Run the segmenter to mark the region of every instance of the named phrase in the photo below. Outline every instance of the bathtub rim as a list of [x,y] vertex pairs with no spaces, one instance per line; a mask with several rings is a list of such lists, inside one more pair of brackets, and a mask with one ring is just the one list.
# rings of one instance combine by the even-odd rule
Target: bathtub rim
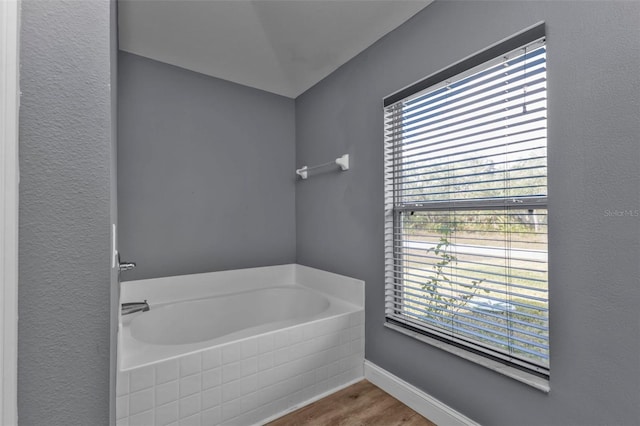
[[[129,353],[123,353],[137,342],[123,326],[123,316],[119,314],[117,360],[118,370],[123,372],[189,355],[238,341],[238,342],[280,330],[330,319],[359,311],[364,312],[364,281],[342,275],[297,264],[280,265],[155,278],[122,282],[120,303],[148,300],[150,304],[175,303],[204,298],[221,296],[273,287],[302,287],[309,291],[319,293],[328,298],[330,302],[329,310],[319,317],[300,321],[290,325],[244,337],[209,345],[204,345],[217,339],[205,341],[196,348],[184,350],[174,355],[158,357],[148,361],[131,360]],[[124,322],[130,322],[134,317],[124,318]],[[176,279],[181,281],[180,287],[175,285]],[[143,344],[157,348],[161,345]],[[134,316],[144,313],[130,314]]]
[[[120,303],[135,302],[142,301],[153,292],[154,303],[174,302],[218,295],[232,294],[239,291],[252,290],[273,286],[279,286],[300,285],[320,292],[363,308],[365,300],[364,281],[354,278],[294,263],[287,264],[191,274],[169,276],[121,282]],[[178,289],[174,284],[175,280],[182,281]]]

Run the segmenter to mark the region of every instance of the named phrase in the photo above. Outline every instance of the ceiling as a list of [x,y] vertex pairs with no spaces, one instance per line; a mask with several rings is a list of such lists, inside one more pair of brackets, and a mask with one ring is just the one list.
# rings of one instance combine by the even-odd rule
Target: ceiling
[[215,0],[119,0],[119,46],[121,50],[233,82],[289,97],[295,98],[432,2],[431,0]]

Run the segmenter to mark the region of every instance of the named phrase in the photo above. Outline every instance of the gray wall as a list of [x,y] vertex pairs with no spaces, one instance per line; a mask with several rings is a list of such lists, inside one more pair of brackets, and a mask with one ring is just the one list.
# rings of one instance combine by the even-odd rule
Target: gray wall
[[20,425],[103,425],[109,422],[110,308],[110,238],[109,234],[111,129],[110,73],[110,4],[106,1],[57,2],[23,0],[21,23],[20,194],[18,365],[18,412]]
[[123,259],[137,261],[137,269],[122,276],[124,280],[156,277],[295,262],[295,163],[294,100],[203,75],[121,51],[119,59],[118,207],[119,219],[119,246]]
[[[628,425],[640,423],[640,381],[639,377],[640,327],[638,308],[640,301],[640,217],[607,217],[606,210],[640,209],[640,142],[640,73],[640,2],[436,2],[296,100],[297,164],[314,163],[348,152],[353,156],[351,171],[318,176],[296,185],[297,262],[366,280],[366,358],[481,423],[489,425]],[[547,24],[548,45],[549,139],[550,286],[551,392],[546,394],[383,327],[384,316],[383,247],[383,144],[382,97],[543,19]]]

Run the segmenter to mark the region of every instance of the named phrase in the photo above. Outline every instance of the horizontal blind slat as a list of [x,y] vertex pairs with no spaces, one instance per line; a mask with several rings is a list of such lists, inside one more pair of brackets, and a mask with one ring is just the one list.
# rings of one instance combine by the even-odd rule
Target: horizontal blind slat
[[456,87],[456,84],[440,89],[436,96],[425,98],[419,103],[406,103],[402,111],[403,115],[413,112],[417,110],[428,111],[434,107],[439,107],[446,104],[446,102],[454,101],[458,102],[465,99],[503,87],[516,86],[528,78],[530,84],[533,84],[532,78],[541,73],[546,73],[544,62],[540,57],[536,62],[530,63],[525,74],[524,68],[503,68],[504,72],[499,67],[479,80],[469,80],[470,84],[463,84]]
[[[482,81],[485,77],[493,74],[505,65],[499,63],[498,65],[494,65],[475,74],[452,84],[449,86],[460,87],[465,87],[466,85],[475,81]],[[449,89],[445,86],[436,90],[428,91],[422,95],[406,101],[404,104],[410,106],[416,106],[427,101],[432,100],[436,97],[444,93]],[[508,64],[513,66],[526,61],[542,58],[545,53],[545,47],[540,48],[529,52],[527,54],[521,55],[509,61]]]
[[[451,295],[452,298],[459,298],[463,300],[459,295],[470,296],[475,296],[478,292],[467,290],[463,290],[458,287],[465,287],[463,286],[456,286],[456,289],[451,286],[437,285],[415,280],[407,277],[406,274],[398,274],[396,278],[402,278],[402,280],[410,285],[416,285],[422,287],[427,287],[457,294],[459,296]],[[535,304],[537,302],[546,302],[547,298],[535,297],[529,297],[518,299],[519,300],[510,299],[510,303],[516,306],[536,311],[545,312],[548,310],[545,306],[541,307]],[[481,294],[479,295],[482,299],[498,303],[503,301],[504,299],[495,295],[491,295],[494,293],[492,290],[489,294]],[[509,295],[517,297],[513,292],[505,292]],[[455,285],[460,283],[452,280],[451,284]],[[498,294],[505,294],[498,291],[494,291]]]
[[[528,328],[538,330],[543,333],[539,333],[536,335],[544,335],[548,330],[548,316],[542,311],[539,316],[531,313],[523,314],[518,313],[517,316],[521,318],[514,318],[514,314],[509,320]],[[420,296],[415,295],[410,291],[412,287],[407,287],[402,293],[405,297],[399,294],[386,294],[386,302],[395,308],[412,303],[416,303],[420,302],[429,308],[433,308],[433,304],[422,302],[415,299]],[[471,304],[468,310],[471,312],[464,315],[472,315],[474,311],[482,311],[482,315],[486,317],[491,317],[497,319],[504,319],[506,310],[504,308],[508,302],[503,305],[486,305],[483,311],[483,306],[479,304]],[[450,306],[455,307],[455,305],[449,301],[441,302]],[[421,296],[423,300],[432,301],[435,299]],[[488,323],[492,323],[491,321],[483,319],[482,321]],[[493,323],[500,322],[495,320]]]
[[432,108],[427,111],[420,111],[410,115],[404,114],[401,121],[395,118],[387,120],[387,132],[393,132],[400,131],[402,135],[422,127],[432,127],[438,124],[458,118],[468,116],[480,116],[473,114],[494,109],[499,106],[505,109],[509,104],[513,108],[531,104],[546,98],[546,81],[543,77],[530,82],[519,82],[519,84],[506,86],[500,85],[489,91],[475,95],[476,99],[466,99],[461,103],[448,103],[444,109]]
[[[548,345],[537,341],[520,337],[515,337],[513,333],[520,333],[526,336],[541,338],[541,336],[528,332],[515,329],[511,327],[507,328],[503,332],[498,328],[491,329],[486,326],[492,326],[501,325],[498,323],[485,322],[480,319],[467,315],[461,314],[451,318],[442,313],[439,313],[414,307],[408,309],[404,306],[405,314],[412,311],[415,313],[424,315],[419,318],[432,321],[437,325],[445,329],[459,332],[463,330],[460,326],[465,326],[469,328],[489,332],[498,337],[534,346],[543,349],[548,349]],[[475,324],[459,319],[466,318],[472,319],[478,323]],[[492,339],[484,335],[479,333],[474,335],[481,338]],[[543,352],[532,351],[540,356]],[[507,344],[503,339],[502,344]],[[454,322],[458,326],[453,326]]]
[[[540,317],[537,324],[532,324],[531,319],[523,320],[516,318],[507,310],[497,315],[498,309],[494,309],[493,312],[487,310],[483,311],[475,306],[466,311],[460,310],[454,313],[455,317],[468,318],[483,324],[490,326],[498,326],[508,321],[510,330],[526,335],[537,338],[545,338],[547,331],[547,317]],[[447,320],[451,320],[450,313],[446,306],[455,307],[454,303],[434,299],[424,298],[421,300],[417,300],[409,298],[390,296],[390,299],[386,301],[395,309],[402,310],[417,310],[427,314],[436,314]],[[481,311],[482,317],[474,316],[474,313]],[[437,305],[433,303],[435,301]]]

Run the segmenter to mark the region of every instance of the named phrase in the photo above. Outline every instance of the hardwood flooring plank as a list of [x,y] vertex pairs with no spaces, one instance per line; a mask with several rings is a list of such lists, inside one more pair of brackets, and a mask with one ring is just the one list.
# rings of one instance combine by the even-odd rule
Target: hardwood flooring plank
[[437,426],[431,422],[366,380],[364,380],[326,397],[280,418],[268,424],[268,426]]
[[[431,426],[433,424],[399,401],[391,398],[387,398],[393,402],[386,407],[381,407],[366,414],[361,420],[359,424],[369,426],[405,426],[409,424],[414,425]],[[414,420],[423,421],[423,423],[414,423]]]
[[326,397],[314,403],[300,409],[270,424],[271,426],[328,425],[334,425],[342,418],[348,416],[350,412],[361,410],[374,401],[376,397],[380,398],[384,394],[381,390],[364,382],[359,382],[347,388]]
[[421,414],[416,413],[415,415],[408,419],[407,423],[403,423],[403,426],[436,426],[435,423],[434,423],[420,415]]
[[[269,426],[287,426],[308,425],[317,425],[322,423],[328,421],[327,417],[332,414],[325,408],[330,404],[335,406],[335,411],[339,411],[339,406],[336,406],[340,402],[341,396],[345,390],[343,390],[326,397],[270,423]],[[358,388],[362,387],[358,382],[359,387]]]
[[359,396],[360,404],[357,406],[347,404],[347,410],[344,410],[331,416],[331,420],[328,424],[339,426],[364,425],[370,424],[372,419],[378,417],[385,412],[401,403],[390,398],[385,393],[378,389],[379,392],[372,392],[367,395]]

